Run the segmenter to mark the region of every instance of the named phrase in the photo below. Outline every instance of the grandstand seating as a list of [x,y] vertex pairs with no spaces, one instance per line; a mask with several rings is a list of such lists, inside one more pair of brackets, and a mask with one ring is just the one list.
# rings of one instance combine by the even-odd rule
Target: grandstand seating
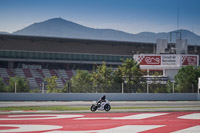
[[45,76],[43,73],[42,69],[35,69],[35,73],[36,71],[43,79]]
[[9,77],[7,72],[5,68],[0,68],[0,76],[3,77]]
[[51,77],[52,75],[50,73],[49,69],[44,69],[42,70],[45,77]]
[[15,72],[14,74],[13,69],[6,69],[7,71],[7,75],[8,73],[9,77],[15,77]]
[[20,68],[11,69],[5,68],[0,68],[0,77],[3,79],[4,83],[8,85],[9,83],[9,79],[12,77],[23,77],[27,79],[31,88],[41,88],[43,81],[44,83],[45,78],[53,76],[57,76],[59,78],[55,81],[57,82],[57,86],[61,88],[62,86],[63,88],[66,83],[68,79],[69,80],[72,76],[76,74],[76,71],[72,70],[56,69],[40,69],[24,68],[26,69]]
[[57,76],[58,78],[58,75],[56,71],[52,69],[49,70],[49,71],[52,77],[53,76]]
[[15,68],[16,76],[21,77],[25,77],[25,75],[23,69],[17,68],[16,70]]
[[23,70],[25,77],[30,78],[32,78],[33,77],[29,69],[23,69]]
[[63,69],[59,69],[57,70],[60,75],[60,77],[61,77],[66,80],[68,79],[67,72]]
[[28,81],[30,86],[33,88],[37,88],[38,86],[37,82],[36,82],[35,78],[27,78]]

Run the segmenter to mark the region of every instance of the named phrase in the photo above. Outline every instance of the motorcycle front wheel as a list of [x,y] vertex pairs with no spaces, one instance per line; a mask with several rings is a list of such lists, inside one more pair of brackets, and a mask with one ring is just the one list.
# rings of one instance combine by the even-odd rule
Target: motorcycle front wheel
[[92,104],[91,108],[90,108],[92,112],[95,112],[97,110],[97,106],[93,105]]
[[108,104],[107,103],[104,107],[104,108],[105,111],[109,111],[111,108],[112,107]]

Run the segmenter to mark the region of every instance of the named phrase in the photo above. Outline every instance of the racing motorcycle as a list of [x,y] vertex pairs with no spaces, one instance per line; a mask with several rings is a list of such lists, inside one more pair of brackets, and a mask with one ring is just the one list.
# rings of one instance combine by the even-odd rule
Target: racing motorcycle
[[91,107],[92,108],[90,108],[92,112],[95,112],[97,109],[102,111],[106,110],[104,111],[109,111],[111,108],[111,106],[108,100],[106,98],[105,101],[100,102],[100,103],[95,101],[94,105],[93,103]]

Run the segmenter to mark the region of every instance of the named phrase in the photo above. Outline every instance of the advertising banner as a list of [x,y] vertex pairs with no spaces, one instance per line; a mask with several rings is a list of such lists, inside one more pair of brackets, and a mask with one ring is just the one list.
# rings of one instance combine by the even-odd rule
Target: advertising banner
[[179,64],[178,60],[177,55],[162,55],[162,65],[178,65]]
[[145,56],[141,55],[143,56],[139,56],[139,59],[140,65],[161,65],[161,56]]
[[198,79],[198,93],[199,95],[200,85],[200,76]]
[[195,66],[198,65],[198,61],[197,56],[183,55],[182,58],[182,65],[191,65]]
[[197,66],[199,64],[198,61],[199,60],[198,55],[189,55],[173,54],[168,54],[158,55],[148,54],[150,55],[146,54],[147,55],[140,54],[142,55],[134,55],[134,59],[142,65],[160,66],[179,66],[190,65]]
[[198,79],[198,87],[200,90],[200,76]]

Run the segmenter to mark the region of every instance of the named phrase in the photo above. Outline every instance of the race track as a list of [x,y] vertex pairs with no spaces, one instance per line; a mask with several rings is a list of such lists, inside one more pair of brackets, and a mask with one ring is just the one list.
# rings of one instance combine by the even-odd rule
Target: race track
[[[192,106],[200,106],[200,101],[110,101],[112,107],[175,107]],[[17,101],[13,102],[7,101],[5,102],[1,101],[0,103],[0,107],[4,107],[19,106],[62,106],[79,107],[90,107],[93,102],[91,101],[72,101],[74,102],[68,101],[37,101],[39,102],[31,101]]]
[[146,133],[167,133],[171,132],[176,133],[199,133],[200,129],[200,112],[197,111],[193,112],[151,112],[129,113],[74,113],[68,114],[64,113],[50,114],[45,113],[43,114],[0,114],[0,132],[7,133],[67,133],[124,133],[135,133],[139,132]]

